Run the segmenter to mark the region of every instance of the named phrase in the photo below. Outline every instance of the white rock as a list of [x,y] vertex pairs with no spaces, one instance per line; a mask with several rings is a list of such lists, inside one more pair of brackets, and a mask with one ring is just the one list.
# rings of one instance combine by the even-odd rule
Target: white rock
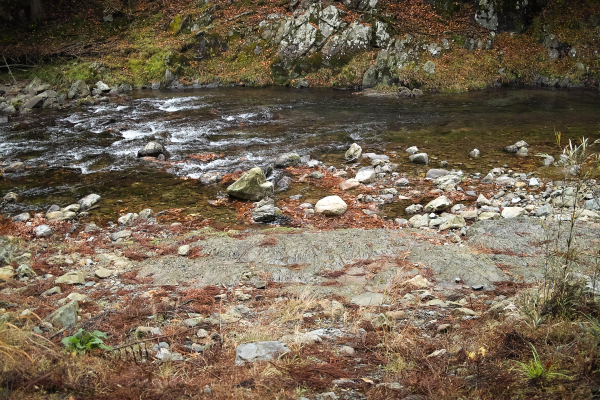
[[40,225],[35,228],[35,233],[36,237],[47,237],[52,235],[52,231],[50,227],[47,225]]
[[364,167],[366,168],[361,168],[357,173],[355,179],[361,183],[369,183],[374,181],[376,177],[376,173],[374,169],[371,167]]
[[187,256],[190,250],[190,246],[188,245],[181,245],[183,246],[179,246],[178,251],[178,255],[183,256]]
[[415,146],[411,146],[413,147],[410,147],[406,149],[406,153],[409,153],[407,154],[412,155],[418,152],[419,151],[417,147]]
[[437,212],[444,211],[451,207],[453,203],[445,196],[441,196],[437,198],[428,203],[424,208],[424,212],[430,213],[433,212]]
[[357,144],[355,143],[354,142],[346,152],[345,155],[345,159],[348,161],[354,161],[358,159],[362,154],[362,148]]
[[470,156],[473,158],[478,158],[480,155],[480,151],[478,149],[474,149],[470,152]]
[[527,212],[524,208],[518,207],[505,207],[502,211],[501,215],[503,219],[504,218],[515,218],[523,215]]
[[347,204],[339,196],[335,195],[326,197],[318,201],[315,206],[315,213],[321,213],[325,215],[341,215],[345,213],[347,209]]

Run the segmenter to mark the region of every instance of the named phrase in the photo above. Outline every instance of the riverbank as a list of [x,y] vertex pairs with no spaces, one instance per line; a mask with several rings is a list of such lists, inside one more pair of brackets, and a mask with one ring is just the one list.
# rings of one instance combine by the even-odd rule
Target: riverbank
[[[309,2],[228,2],[224,0],[190,4],[172,1],[168,6],[144,2],[112,5],[109,9],[95,4],[48,6],[48,21],[35,24],[19,23],[16,18],[0,32],[4,45],[4,53],[16,79],[40,78],[58,92],[65,92],[75,81],[82,80],[91,86],[100,80],[110,87],[186,88],[239,85],[254,86],[332,87],[347,89],[371,88],[397,91],[403,87],[425,91],[454,93],[508,85],[522,86],[581,87],[598,85],[599,8],[592,2],[501,2],[480,4],[476,2],[437,2],[433,5],[426,2],[353,1]],[[4,66],[0,78],[10,83],[13,77]]]

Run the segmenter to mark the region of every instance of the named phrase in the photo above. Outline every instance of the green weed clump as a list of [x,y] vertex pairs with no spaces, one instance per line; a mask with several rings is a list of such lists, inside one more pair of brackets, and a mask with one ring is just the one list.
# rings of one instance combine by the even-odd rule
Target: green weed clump
[[543,363],[535,347],[531,345],[532,349],[533,359],[526,363],[517,361],[518,366],[517,371],[521,373],[526,378],[533,383],[538,384],[542,384],[556,378],[562,377],[563,378],[569,378],[568,376],[556,371],[555,366],[552,362]]
[[96,330],[92,332],[84,331],[86,330],[80,328],[74,335],[63,338],[61,342],[69,351],[82,352],[87,352],[99,349],[110,350],[111,347],[104,345],[104,341],[102,339],[107,339],[107,334],[103,332]]

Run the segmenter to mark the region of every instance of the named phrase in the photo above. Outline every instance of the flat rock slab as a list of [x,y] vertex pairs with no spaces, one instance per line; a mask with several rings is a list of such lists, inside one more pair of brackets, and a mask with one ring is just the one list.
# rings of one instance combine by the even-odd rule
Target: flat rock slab
[[[365,291],[383,292],[388,284],[400,273],[395,261],[399,254],[406,254],[407,262],[429,266],[438,285],[454,286],[456,277],[460,278],[463,284],[493,287],[493,282],[507,280],[532,281],[543,276],[544,243],[547,233],[537,220],[509,219],[496,221],[480,221],[471,226],[462,244],[448,243],[444,245],[437,244],[442,236],[437,233],[414,229],[390,230],[383,229],[373,230],[350,229],[317,232],[298,229],[280,233],[269,233],[269,237],[276,237],[277,243],[271,246],[261,246],[267,235],[258,232],[241,239],[223,235],[207,235],[195,245],[202,247],[205,257],[191,259],[172,255],[149,259],[135,264],[136,268],[141,268],[139,277],[153,274],[155,284],[175,284],[179,281],[196,280],[198,285],[222,284],[231,285],[241,280],[245,274],[260,271],[271,275],[274,282],[296,283],[300,286],[312,288],[323,294],[334,293],[350,298]],[[323,270],[340,271],[347,265],[367,259],[382,263],[377,274],[368,277],[367,282],[345,272],[334,280],[343,281],[342,286],[320,286],[331,279],[323,277]],[[593,243],[600,233],[600,226],[585,223],[578,232],[583,243]],[[414,273],[402,279],[407,280],[413,277]]]

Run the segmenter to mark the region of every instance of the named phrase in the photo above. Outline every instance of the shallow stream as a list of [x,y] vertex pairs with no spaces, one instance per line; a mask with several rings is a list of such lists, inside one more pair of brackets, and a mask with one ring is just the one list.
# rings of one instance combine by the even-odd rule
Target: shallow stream
[[[436,167],[441,160],[447,160],[450,168],[485,173],[494,167],[505,165],[512,169],[550,176],[554,170],[542,168],[536,153],[547,152],[557,157],[560,152],[555,142],[554,130],[562,132],[563,144],[570,138],[600,138],[600,96],[597,90],[507,89],[452,95],[426,95],[419,99],[401,99],[389,97],[368,97],[347,91],[277,88],[260,89],[230,88],[224,89],[173,92],[135,91],[131,101],[57,111],[43,111],[0,121],[0,154],[4,167],[15,161],[23,161],[27,168],[24,173],[6,174],[0,181],[0,196],[12,190],[22,195],[22,202],[4,207],[3,213],[10,215],[25,211],[46,211],[51,204],[65,206],[90,193],[99,193],[103,199],[101,207],[93,213],[96,220],[114,219],[123,211],[136,212],[147,207],[158,211],[171,208],[185,208],[187,213],[196,213],[226,224],[234,222],[235,214],[226,208],[209,206],[207,200],[215,198],[224,187],[205,187],[196,180],[203,172],[216,171],[225,173],[267,164],[278,154],[293,151],[343,168],[343,153],[352,142],[360,143],[364,152],[397,152],[400,171],[412,175],[423,175],[428,167],[411,165],[404,150],[411,145],[430,155],[430,167]],[[136,157],[137,152],[150,140],[161,140],[171,154],[170,163],[154,163]],[[525,139],[530,145],[530,156],[523,159],[502,151],[505,146]],[[222,157],[206,163],[188,156],[201,153],[223,153]],[[469,154],[475,147],[481,151],[480,159],[471,159]],[[297,194],[293,189],[279,196]]]

